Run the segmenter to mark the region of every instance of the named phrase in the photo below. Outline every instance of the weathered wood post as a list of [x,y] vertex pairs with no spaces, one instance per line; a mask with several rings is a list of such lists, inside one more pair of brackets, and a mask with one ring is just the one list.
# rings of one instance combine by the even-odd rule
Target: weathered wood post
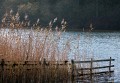
[[43,83],[47,82],[46,81],[45,76],[46,78],[46,66],[45,68],[46,64],[46,59],[44,57],[43,62]]
[[12,65],[12,73],[13,71],[12,76],[13,81],[11,82],[15,83],[16,79],[15,72],[15,68],[16,64],[15,61]]
[[71,75],[71,79],[72,83],[74,83],[74,60],[71,60],[72,66]]
[[43,67],[45,70],[46,60],[47,59],[44,59],[43,62]]
[[93,59],[91,57],[90,68],[90,77],[91,83],[93,83],[92,75],[93,76],[92,74],[93,72],[92,73],[93,63]]
[[[63,66],[65,68],[67,67],[68,68],[68,61],[67,60],[65,60]],[[67,71],[67,73],[65,73],[65,76],[67,77],[67,76],[70,76],[68,75],[68,71]],[[64,82],[67,83],[69,80],[67,79]],[[67,69],[68,70],[68,69]]]
[[109,74],[111,77],[111,64],[112,58],[110,56],[109,67]]
[[81,80],[83,81],[84,80],[83,69],[82,67],[81,69]]
[[1,71],[2,76],[1,74],[2,78],[1,80],[2,82],[0,83],[4,83],[4,67],[5,63],[4,59],[2,59],[1,63],[2,73]]
[[24,62],[23,68],[24,66],[23,70],[24,68],[24,74],[23,74],[24,76],[23,79],[24,77],[23,82],[24,83],[28,81],[27,77],[28,78],[27,70],[28,72],[27,68],[28,70],[28,61],[27,60],[25,61]]
[[65,65],[67,65],[68,61],[66,60],[64,61]]

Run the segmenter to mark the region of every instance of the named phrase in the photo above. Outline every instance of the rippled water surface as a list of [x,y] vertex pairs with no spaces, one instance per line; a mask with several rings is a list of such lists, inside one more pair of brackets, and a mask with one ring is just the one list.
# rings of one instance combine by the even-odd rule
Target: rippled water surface
[[[72,41],[71,45],[73,46],[72,50],[73,52],[75,48],[74,48],[77,44],[78,46],[78,41],[79,43],[79,55],[81,55],[85,54],[87,56],[94,57],[96,59],[104,59],[104,58],[106,59],[110,57],[114,58],[115,60],[116,61],[112,63],[115,65],[114,71],[115,69],[115,76],[114,78],[115,82],[120,82],[120,32],[66,32],[63,36],[67,39],[73,36],[73,39],[71,39],[71,43]],[[78,36],[79,38],[79,39],[77,38]],[[71,55],[72,57],[72,54]]]

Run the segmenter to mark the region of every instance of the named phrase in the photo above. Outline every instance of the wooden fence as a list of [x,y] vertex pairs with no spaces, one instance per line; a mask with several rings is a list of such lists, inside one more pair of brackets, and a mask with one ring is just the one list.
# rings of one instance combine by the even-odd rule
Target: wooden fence
[[70,80],[70,76],[71,76],[68,72],[67,65],[70,65],[68,61],[46,61],[45,59],[42,61],[5,61],[3,58],[0,62],[0,83],[56,83],[60,82],[62,83],[66,83]]
[[[91,83],[93,83],[95,79],[95,78],[97,75],[99,79],[100,75],[104,76],[108,75],[106,76],[111,76],[111,75],[114,71],[115,70],[111,67],[114,67],[114,65],[112,65],[112,61],[115,61],[115,59],[113,59],[110,57],[109,59],[95,60],[94,61],[91,57],[91,60],[85,61],[76,61],[72,60],[71,63],[72,61],[72,79],[73,83],[75,81],[85,80],[87,79],[86,78],[89,79],[90,82],[91,80]],[[85,67],[81,67],[82,63],[83,65],[88,64],[88,66],[84,68]],[[93,64],[96,63],[102,63],[98,66]],[[86,77],[85,79],[84,77],[85,77]],[[105,63],[106,62],[108,63]]]
[[[52,68],[49,67],[51,66],[55,68],[56,69],[54,70],[59,69],[58,74],[59,75],[64,76],[66,75],[60,75],[62,74],[66,74],[63,72],[66,68],[70,68],[69,69],[68,71],[67,69],[66,78],[68,78],[67,83],[68,83],[68,80],[71,80],[72,83],[76,83],[78,81],[83,81],[87,79],[90,79],[88,80],[92,82],[90,83],[93,83],[95,77],[98,75],[100,76],[101,74],[103,77],[103,73],[104,75],[108,75],[111,76],[111,73],[115,72],[114,71],[113,69],[114,65],[112,65],[112,61],[116,60],[110,57],[109,59],[95,60],[94,61],[91,57],[91,60],[85,61],[79,61],[71,60],[71,62],[69,61],[46,61],[45,59],[42,61],[5,61],[3,58],[0,62],[0,68],[1,74],[0,79],[0,83],[4,83],[5,75],[4,75],[6,71],[13,70],[11,71],[15,72],[15,70],[19,68],[19,71],[25,70],[28,71],[28,74],[31,70],[32,72],[34,71],[38,71],[37,74],[42,73],[47,75],[44,76],[50,75],[46,73],[51,73],[47,71],[50,69],[54,69]],[[33,83],[29,81],[27,82],[28,81],[13,82],[14,81],[8,83]],[[95,63],[103,63],[99,65],[95,65]],[[40,83],[43,82],[41,83],[49,82],[47,81],[44,82],[42,81],[38,83]],[[45,80],[48,78],[45,79],[45,76],[44,79],[41,80]],[[65,82],[61,81],[64,83],[66,83],[66,80]],[[39,80],[36,82],[41,81]],[[48,70],[45,69],[49,68],[48,69]],[[61,73],[61,74],[59,73],[60,71]],[[24,75],[23,72],[22,75]],[[104,67],[103,65],[104,63]],[[42,70],[41,68],[42,66]],[[88,65],[85,65],[86,64]]]

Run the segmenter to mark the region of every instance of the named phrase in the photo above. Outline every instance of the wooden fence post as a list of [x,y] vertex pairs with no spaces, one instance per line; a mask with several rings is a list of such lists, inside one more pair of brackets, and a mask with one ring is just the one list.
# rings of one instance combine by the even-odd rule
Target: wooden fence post
[[27,66],[28,62],[26,59],[24,62],[24,66],[23,64],[24,68],[24,75],[23,73],[24,76],[23,83],[25,83],[29,80],[27,79],[28,75],[26,72],[29,70],[27,70],[28,68],[28,64]]
[[15,64],[16,66],[15,61],[12,65],[12,82],[15,83],[15,76],[16,78],[15,73]]
[[72,65],[72,69],[71,73],[72,75],[71,79],[72,83],[74,83],[74,60],[71,60]]
[[92,73],[93,63],[93,59],[91,57],[90,69],[90,77],[91,83],[93,83],[92,75],[93,76],[92,74],[93,72]]
[[81,79],[83,82],[84,78],[84,74],[83,76],[84,71],[83,73],[83,68],[81,68]]
[[110,56],[109,67],[109,74],[111,77],[111,64],[112,58]]
[[[67,67],[68,69],[68,62],[69,61],[65,60],[63,66],[65,69]],[[65,73],[66,78],[68,76],[68,72],[67,70],[67,74]],[[68,79],[66,79],[65,82],[66,83],[68,82]]]
[[46,82],[46,78],[45,80],[46,74],[46,66],[45,68],[46,64],[46,59],[44,57],[43,62],[43,74],[44,72],[43,77],[43,81],[41,82]]
[[68,61],[66,60],[64,61],[65,65],[67,65]]
[[4,68],[5,62],[3,58],[1,62],[2,74],[2,83],[4,83]]
[[46,60],[45,58],[43,61],[43,67],[45,71],[45,66],[47,65]]

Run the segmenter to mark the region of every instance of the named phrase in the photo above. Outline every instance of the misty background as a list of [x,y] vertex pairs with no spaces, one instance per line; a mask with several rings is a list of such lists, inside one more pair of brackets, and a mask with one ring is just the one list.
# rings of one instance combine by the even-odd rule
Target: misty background
[[97,30],[120,30],[120,0],[0,0],[0,18],[1,20],[5,12],[11,9],[13,9],[13,10],[15,14],[18,10],[20,12],[21,18],[20,17],[21,21],[24,17],[25,12],[26,13],[29,15],[29,19],[34,23],[39,17],[40,19],[40,21],[42,25],[48,25],[48,23],[52,20],[57,17],[58,19],[58,24],[60,23],[63,18],[67,21],[68,25],[68,29],[71,30],[79,30],[83,28],[83,26],[86,30],[92,22],[94,29]]

